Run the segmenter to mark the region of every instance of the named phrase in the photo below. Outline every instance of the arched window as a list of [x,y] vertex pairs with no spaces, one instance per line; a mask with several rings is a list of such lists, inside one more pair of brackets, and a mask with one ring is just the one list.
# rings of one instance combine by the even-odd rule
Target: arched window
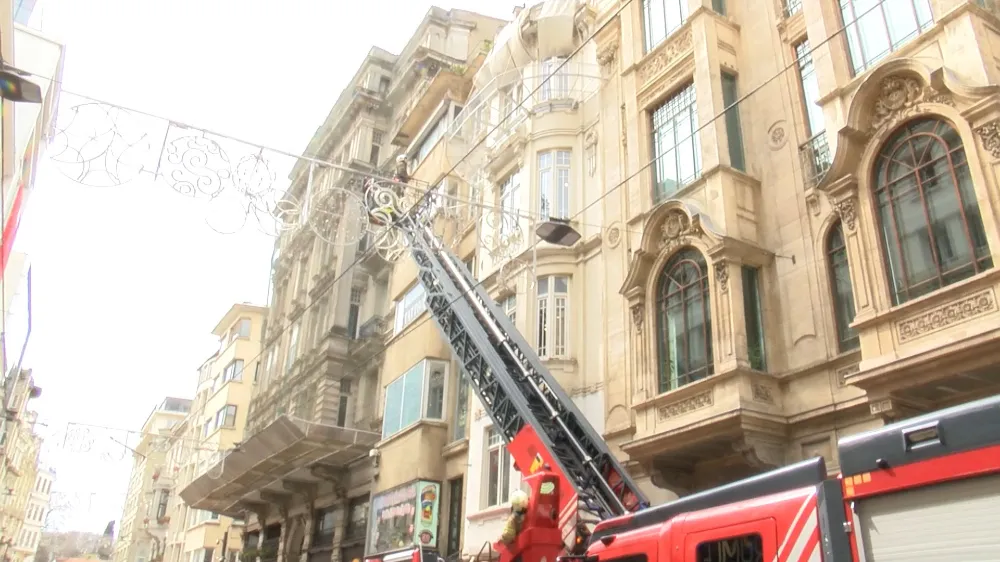
[[901,304],[991,268],[992,263],[962,141],[957,131],[947,123],[939,119],[926,118],[911,121],[901,126],[882,148],[875,166],[873,177],[880,235],[894,304]]
[[670,259],[663,269],[658,283],[657,308],[657,336],[659,371],[659,393],[675,389],[713,374],[713,358],[711,334],[711,309],[707,266],[703,255],[697,250],[688,248],[680,251]]
[[855,304],[845,241],[842,225],[839,221],[830,228],[826,242],[826,251],[828,263],[835,321],[839,352],[845,352],[859,347],[859,339],[857,333],[850,326],[855,316]]

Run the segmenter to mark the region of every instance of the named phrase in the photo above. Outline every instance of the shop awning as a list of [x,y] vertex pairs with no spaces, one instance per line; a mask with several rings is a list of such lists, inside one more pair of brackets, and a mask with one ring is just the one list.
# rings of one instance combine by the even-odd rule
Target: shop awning
[[295,476],[296,480],[319,480],[306,469],[315,464],[343,468],[350,462],[367,454],[380,438],[379,434],[367,431],[312,423],[286,416],[281,416],[251,437],[198,477],[180,492],[181,498],[191,507],[228,514],[240,511],[237,505],[241,500],[255,499],[263,489],[282,490],[282,479]]

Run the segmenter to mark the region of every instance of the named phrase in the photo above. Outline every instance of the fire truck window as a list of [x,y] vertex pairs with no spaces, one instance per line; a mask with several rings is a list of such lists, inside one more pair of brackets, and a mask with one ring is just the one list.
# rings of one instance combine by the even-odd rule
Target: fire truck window
[[621,557],[605,559],[600,562],[647,562],[648,560],[646,554],[635,554]]
[[763,562],[763,544],[761,535],[756,533],[741,536],[700,543],[697,548],[696,555],[696,562]]

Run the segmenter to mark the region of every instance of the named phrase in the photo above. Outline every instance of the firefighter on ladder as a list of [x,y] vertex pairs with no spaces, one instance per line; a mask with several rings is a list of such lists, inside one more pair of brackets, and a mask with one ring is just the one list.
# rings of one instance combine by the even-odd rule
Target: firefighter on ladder
[[508,518],[501,534],[500,540],[506,545],[511,545],[516,541],[517,537],[521,530],[524,519],[528,509],[529,497],[527,493],[521,490],[516,490],[511,495],[510,501],[511,507],[511,513]]

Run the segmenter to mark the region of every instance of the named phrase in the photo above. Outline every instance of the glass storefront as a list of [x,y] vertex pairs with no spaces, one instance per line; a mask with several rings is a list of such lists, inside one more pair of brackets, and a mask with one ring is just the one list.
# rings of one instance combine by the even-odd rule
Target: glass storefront
[[439,483],[421,480],[412,482],[373,496],[371,503],[370,531],[366,552],[375,554],[416,545],[438,548],[438,524],[441,487]]

